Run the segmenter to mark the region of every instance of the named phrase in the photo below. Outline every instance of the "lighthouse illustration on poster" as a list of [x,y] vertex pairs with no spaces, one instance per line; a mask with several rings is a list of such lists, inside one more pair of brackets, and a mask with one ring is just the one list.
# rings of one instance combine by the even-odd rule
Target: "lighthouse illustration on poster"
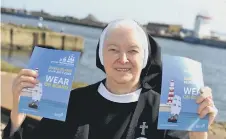
[[198,108],[198,104],[196,103],[196,99],[200,94],[199,92],[200,88],[204,86],[203,76],[202,71],[202,66],[200,62],[193,60],[189,58],[177,56],[163,55],[162,59],[163,63],[162,83],[160,103],[159,112],[158,125],[158,129],[170,129],[174,130],[197,131],[208,131],[208,116],[201,119],[197,112]]
[[28,69],[31,69],[38,73],[38,77],[37,78],[39,82],[32,88],[23,88],[21,94],[19,105],[19,112],[37,116],[63,121],[65,121],[70,93],[72,87],[72,83],[74,79],[77,65],[80,56],[80,52],[60,50],[56,50],[50,49],[45,48],[35,47],[28,64]]

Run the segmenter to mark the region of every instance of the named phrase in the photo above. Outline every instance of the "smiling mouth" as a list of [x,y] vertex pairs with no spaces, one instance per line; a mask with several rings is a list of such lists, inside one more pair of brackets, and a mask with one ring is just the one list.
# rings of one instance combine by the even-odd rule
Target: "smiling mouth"
[[116,68],[117,71],[122,72],[127,72],[131,70],[131,68]]

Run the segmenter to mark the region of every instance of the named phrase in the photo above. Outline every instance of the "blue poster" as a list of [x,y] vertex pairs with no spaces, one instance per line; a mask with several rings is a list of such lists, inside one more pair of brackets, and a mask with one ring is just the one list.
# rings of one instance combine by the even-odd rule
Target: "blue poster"
[[200,94],[199,89],[204,86],[203,76],[202,71],[202,66],[200,62],[184,57],[165,55],[163,55],[163,68],[162,83],[160,103],[159,112],[158,125],[158,129],[184,130],[185,131],[208,131],[208,116],[201,119],[197,113],[199,105],[196,103],[196,99]]
[[31,57],[27,68],[35,70],[40,75],[36,78],[40,81],[34,88],[25,88],[22,90],[19,105],[19,112],[48,118],[63,121],[65,121],[67,112],[68,103],[72,86],[72,83],[74,79],[76,67],[80,56],[80,52],[60,50],[49,49],[45,48],[35,47]]

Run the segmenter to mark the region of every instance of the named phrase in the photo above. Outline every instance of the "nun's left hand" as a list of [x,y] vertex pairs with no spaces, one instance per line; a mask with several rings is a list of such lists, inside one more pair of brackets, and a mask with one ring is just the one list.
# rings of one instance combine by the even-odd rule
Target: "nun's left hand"
[[[215,107],[212,95],[212,91],[211,88],[207,87],[204,87],[200,89],[200,95],[197,99],[196,102],[199,104],[198,113],[200,117],[201,118],[206,117],[204,116],[209,115],[209,123],[208,127],[210,127],[210,126],[213,122],[218,112],[217,108]],[[209,132],[189,132],[190,139],[207,139],[208,133]]]

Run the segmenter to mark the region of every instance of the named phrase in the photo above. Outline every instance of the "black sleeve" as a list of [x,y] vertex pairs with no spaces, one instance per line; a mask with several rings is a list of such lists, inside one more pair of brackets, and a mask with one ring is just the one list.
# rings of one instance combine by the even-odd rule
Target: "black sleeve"
[[9,120],[7,124],[7,125],[2,132],[2,139],[22,139],[22,125],[21,128],[20,128],[10,137],[11,123],[10,117]]
[[174,130],[166,130],[165,134],[165,138],[163,139],[189,139],[189,136],[188,131],[184,131]]
[[[72,139],[74,135],[72,134],[76,131],[75,130],[76,125],[72,127],[71,125],[74,125],[74,119],[79,119],[79,117],[75,118],[76,117],[76,113],[80,113],[79,112],[78,108],[81,106],[77,105],[78,100],[83,102],[78,95],[79,91],[73,90],[72,92],[71,90],[69,101],[67,113],[67,117],[65,122],[46,118],[42,118],[41,121],[36,122],[38,123],[33,123],[31,119],[32,118],[26,117],[20,128],[10,137],[11,123],[10,117],[5,129],[2,132],[2,138],[5,139]],[[77,112],[75,112],[75,109],[77,109]]]
[[11,129],[11,121],[10,117],[9,120],[7,124],[7,125],[2,132],[2,138],[5,139],[27,139],[28,136],[32,136],[31,135],[34,131],[35,128],[39,123],[38,119],[37,121],[35,120],[31,120],[30,118],[26,117],[20,128],[15,132],[14,133],[11,137],[10,135]]
[[34,123],[33,126],[30,121],[26,118],[25,120],[19,129],[10,137],[11,121],[9,117],[9,121],[2,133],[2,138],[5,139],[45,139],[50,139],[54,138],[55,139],[72,138],[71,134],[70,134],[65,122],[44,118],[36,125],[34,127]]

